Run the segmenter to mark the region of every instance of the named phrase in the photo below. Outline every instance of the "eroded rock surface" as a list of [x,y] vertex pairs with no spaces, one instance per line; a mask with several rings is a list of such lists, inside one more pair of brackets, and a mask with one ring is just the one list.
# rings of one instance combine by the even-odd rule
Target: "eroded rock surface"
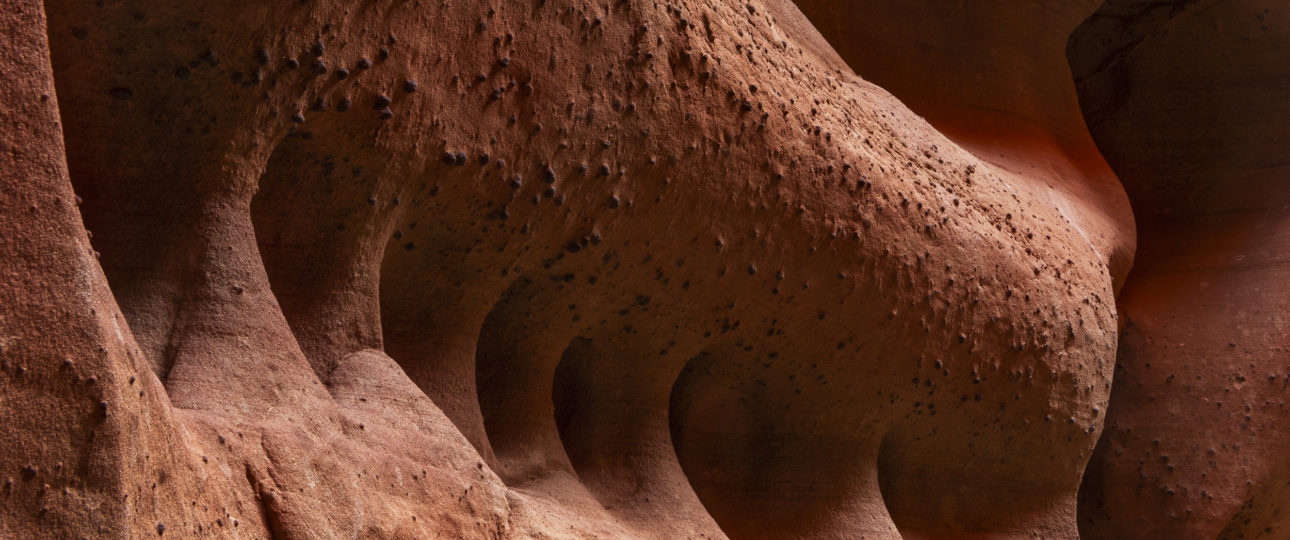
[[1135,242],[1134,219],[1123,189],[1098,151],[1085,125],[1065,53],[1069,35],[1103,2],[1099,0],[1021,0],[988,3],[950,3],[929,0],[849,2],[830,0],[798,0],[797,4],[860,76],[886,89],[956,143],[1009,175],[1009,183],[1043,205],[1056,207],[1080,237],[1096,249],[1119,289],[1132,265]]
[[2,429],[30,445],[4,458],[5,534],[47,530],[63,536],[410,537],[612,537],[1075,538],[1079,487],[1106,414],[1118,337],[1115,297],[1134,256],[1133,220],[1123,192],[1085,130],[1064,56],[1067,35],[1097,7],[1091,2],[1021,2],[1008,6],[946,8],[929,2],[801,3],[823,34],[787,0],[586,3],[572,0],[502,2],[263,3],[50,0],[20,1],[0,7],[5,69],[22,75],[0,81],[5,204],[0,220],[23,233],[3,237],[3,392]]
[[1081,530],[1092,538],[1284,538],[1290,535],[1290,476],[1287,393],[1290,376],[1286,318],[1290,197],[1287,162],[1290,145],[1290,111],[1283,97],[1290,79],[1285,46],[1290,42],[1290,19],[1281,3],[1255,0],[1154,2],[1112,0],[1076,31],[1071,41],[1070,58],[1093,135],[1122,180],[1136,211],[1140,236],[1137,262],[1120,300],[1124,324],[1107,432],[1090,467],[1082,497]]

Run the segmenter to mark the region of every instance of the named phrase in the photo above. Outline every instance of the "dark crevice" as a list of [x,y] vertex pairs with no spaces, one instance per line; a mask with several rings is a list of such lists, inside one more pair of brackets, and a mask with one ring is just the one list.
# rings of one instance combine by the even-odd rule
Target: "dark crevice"
[[591,340],[579,337],[572,341],[562,355],[561,360],[557,366],[552,386],[552,399],[556,425],[566,452],[576,472],[588,457],[583,449],[572,445],[573,441],[570,434],[581,408],[587,405],[580,400],[584,397],[580,389],[596,382],[582,379],[581,374],[586,373],[578,369],[576,364],[583,361],[590,350]]
[[560,294],[541,289],[541,277],[519,276],[489,312],[479,333],[475,361],[476,393],[490,447],[504,482],[521,482],[546,473],[545,468],[567,468],[568,457],[564,455],[555,421],[552,400],[553,377],[560,358],[553,355],[554,347],[568,347],[563,331],[541,328],[554,301],[545,294]]

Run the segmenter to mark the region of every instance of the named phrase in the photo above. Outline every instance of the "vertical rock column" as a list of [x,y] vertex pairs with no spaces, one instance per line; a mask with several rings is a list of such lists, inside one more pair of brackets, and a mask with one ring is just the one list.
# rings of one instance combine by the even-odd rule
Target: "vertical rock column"
[[[0,435],[5,443],[0,458],[0,536],[11,538],[52,537],[113,537],[190,530],[194,515],[206,510],[190,503],[203,488],[214,498],[231,499],[221,486],[204,486],[194,458],[183,453],[185,440],[170,412],[165,392],[140,350],[108,287],[84,228],[68,176],[41,1],[20,0],[0,4],[0,67],[6,75],[0,79],[0,203],[0,333]],[[175,477],[193,478],[192,482],[166,482]]]

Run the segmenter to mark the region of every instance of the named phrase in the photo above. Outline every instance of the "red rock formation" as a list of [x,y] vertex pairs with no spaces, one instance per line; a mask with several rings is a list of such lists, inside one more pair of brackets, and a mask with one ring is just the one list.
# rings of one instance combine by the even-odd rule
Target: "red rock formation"
[[[168,452],[164,431],[147,429],[150,424],[168,425],[173,419],[159,406],[165,395],[156,381],[129,379],[132,366],[142,360],[127,346],[129,328],[116,310],[76,211],[76,199],[67,178],[43,14],[38,1],[23,1],[0,4],[0,53],[5,75],[0,82],[0,225],[0,353],[0,425],[5,447],[0,454],[0,537],[17,538],[33,536],[72,537],[78,533],[122,537],[131,530],[130,509],[135,504],[156,504],[166,512],[183,513],[185,507],[154,498],[155,491],[135,493],[143,471],[178,472],[183,462]],[[171,495],[173,484],[160,487],[162,495]]]
[[[932,121],[954,137],[947,138],[884,91],[857,78],[792,4],[784,1],[589,4],[554,0],[503,3],[260,3],[48,0],[48,34],[70,185],[61,167],[53,104],[33,97],[51,91],[37,6],[30,0],[0,8],[17,32],[3,61],[29,75],[3,83],[17,106],[3,105],[6,145],[26,139],[42,165],[6,161],[6,173],[35,178],[30,187],[6,180],[6,201],[45,196],[44,214],[8,203],[2,218],[27,234],[4,238],[4,254],[57,253],[6,271],[2,294],[48,310],[5,314],[5,396],[28,392],[37,422],[21,423],[25,409],[7,408],[2,426],[24,441],[67,441],[2,463],[16,476],[7,532],[51,531],[72,536],[177,535],[471,537],[1075,537],[1079,479],[1099,434],[1117,336],[1113,290],[1132,250],[1121,194],[1073,118],[1073,103],[1023,107],[983,135],[966,131],[989,88],[966,89]],[[52,375],[69,355],[98,390],[63,391],[72,381]],[[71,204],[74,185],[106,279],[99,277]],[[1045,34],[1036,66],[1053,56],[1057,34]],[[1055,9],[1054,19],[1072,26],[1082,16]],[[73,440],[57,426],[86,425]]]
[[1091,131],[1124,183],[1139,221],[1140,254],[1120,301],[1125,323],[1106,435],[1090,465],[1082,498],[1081,531],[1093,538],[1284,538],[1290,535],[1290,514],[1285,513],[1290,475],[1287,397],[1287,286],[1290,192],[1286,185],[1290,116],[1283,94],[1290,81],[1285,45],[1290,39],[1290,20],[1279,2],[1248,0],[1159,3],[1112,0],[1074,34],[1069,52]]
[[[842,3],[829,0],[798,0],[798,4],[859,75],[888,89],[955,142],[1007,174],[1007,185],[1069,224],[1061,240],[1087,243],[1100,267],[1107,268],[1118,289],[1132,263],[1135,237],[1133,219],[1123,190],[1094,145],[1084,125],[1065,54],[1067,36],[1100,2],[1020,2],[948,5],[943,2],[919,1]],[[882,492],[903,535],[959,536],[1005,518],[997,507],[981,507],[976,521],[960,513],[937,516],[925,487],[910,483],[907,492],[892,484]],[[1080,315],[1055,320],[1055,324],[1085,324]],[[879,473],[895,477],[904,472],[895,468]]]
[[1132,264],[1135,240],[1133,216],[1121,186],[1094,145],[1083,120],[1065,54],[1067,39],[1073,30],[1101,4],[1101,0],[1023,0],[975,5],[964,3],[953,5],[933,0],[845,2],[830,0],[798,0],[798,4],[861,77],[885,88],[947,136],[983,160],[1009,172],[1015,188],[1057,207],[1106,261],[1119,288]]

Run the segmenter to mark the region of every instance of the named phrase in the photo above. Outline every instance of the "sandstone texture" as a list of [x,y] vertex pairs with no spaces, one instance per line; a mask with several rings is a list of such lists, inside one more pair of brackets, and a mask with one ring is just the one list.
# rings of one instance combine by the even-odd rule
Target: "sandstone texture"
[[295,2],[11,0],[0,12],[0,434],[0,536],[76,538],[961,538],[1280,537],[1286,533],[1285,343],[1278,253],[1285,143],[1283,21],[1270,2],[862,2],[764,0]]
[[1137,263],[1119,300],[1123,330],[1106,432],[1087,473],[1081,504],[1081,530],[1091,538],[1290,538],[1290,411],[1286,406],[1290,376],[1290,323],[1286,319],[1290,251],[1290,107],[1283,97],[1290,82],[1286,46],[1290,41],[1290,19],[1281,3],[1250,0],[1164,3],[1110,0],[1071,36],[1070,59],[1090,129],[1130,196],[1138,222],[1139,240]]

